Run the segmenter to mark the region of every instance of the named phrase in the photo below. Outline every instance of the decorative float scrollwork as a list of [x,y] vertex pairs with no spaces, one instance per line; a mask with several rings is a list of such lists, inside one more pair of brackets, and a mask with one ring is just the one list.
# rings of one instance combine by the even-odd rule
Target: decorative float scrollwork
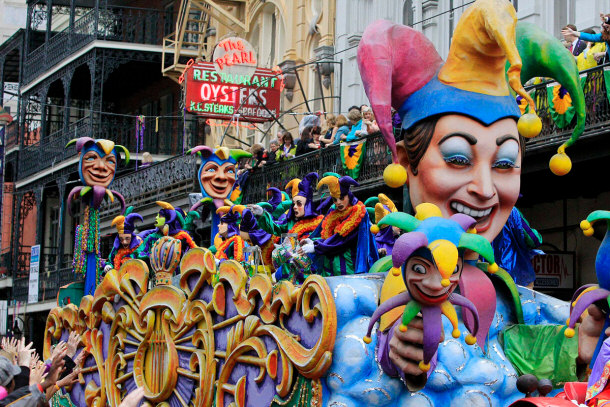
[[[274,285],[267,275],[260,274],[250,278],[241,265],[234,261],[224,261],[217,269],[212,253],[205,248],[194,248],[182,256],[179,276],[174,277],[174,285],[157,285],[149,290],[149,269],[142,260],[129,260],[118,270],[110,270],[93,296],[84,297],[78,309],[74,304],[52,310],[48,316],[45,333],[45,356],[49,356],[52,344],[67,337],[70,331],[75,330],[83,335],[79,350],[86,349],[90,352],[78,382],[68,394],[75,406],[117,406],[128,392],[141,385],[145,391],[145,405],[168,406],[206,406],[320,405],[322,394],[319,379],[331,365],[337,325],[336,311],[331,291],[323,277],[312,275],[299,287],[285,280]],[[152,262],[155,269],[162,262]]]

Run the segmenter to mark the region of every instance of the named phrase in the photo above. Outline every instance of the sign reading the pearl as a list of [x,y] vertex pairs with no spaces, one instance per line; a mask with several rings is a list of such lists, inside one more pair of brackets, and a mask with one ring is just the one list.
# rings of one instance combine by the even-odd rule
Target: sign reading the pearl
[[240,114],[240,121],[253,122],[261,122],[270,121],[279,114],[280,102],[281,81],[271,69],[257,68],[252,76],[237,73],[217,72],[213,63],[202,62],[192,66],[188,72],[186,88],[186,109],[190,112],[204,117],[229,120],[236,114]]

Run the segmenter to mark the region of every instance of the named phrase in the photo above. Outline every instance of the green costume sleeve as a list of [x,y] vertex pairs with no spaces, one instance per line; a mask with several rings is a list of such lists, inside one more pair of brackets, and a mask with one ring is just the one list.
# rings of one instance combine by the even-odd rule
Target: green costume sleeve
[[275,236],[281,236],[282,233],[286,233],[289,229],[291,222],[286,223],[281,225],[278,225],[274,222],[271,214],[265,211],[262,215],[256,217],[259,226],[266,232],[271,234]]
[[567,326],[555,325],[530,325],[516,324],[506,329],[503,333],[504,352],[519,375],[532,374],[539,378],[549,378],[555,387],[560,387],[566,382],[579,381],[576,360],[578,356],[578,334],[571,338],[565,337],[564,332]]

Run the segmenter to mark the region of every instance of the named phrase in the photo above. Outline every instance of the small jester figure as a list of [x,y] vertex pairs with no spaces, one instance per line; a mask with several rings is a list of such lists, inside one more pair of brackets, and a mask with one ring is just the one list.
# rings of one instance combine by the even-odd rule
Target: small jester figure
[[366,200],[365,203],[370,216],[376,221],[371,227],[371,232],[375,235],[375,239],[379,255],[381,256],[391,255],[394,244],[400,233],[400,227],[384,225],[380,227],[379,224],[380,220],[386,216],[387,214],[397,212],[397,208],[393,201],[388,198],[385,194],[379,194],[378,197],[372,197]]
[[133,212],[133,206],[129,206],[126,210],[124,214],[114,218],[111,225],[116,227],[117,231],[113,247],[108,257],[109,261],[105,268],[106,271],[111,268],[118,270],[125,261],[131,258],[136,258],[137,254],[137,250],[143,242],[142,238],[134,233],[136,221],[143,222],[142,215]]
[[[471,250],[484,257],[489,263],[488,270],[494,273],[499,267],[495,264],[492,246],[484,237],[475,234],[474,226],[477,221],[466,214],[456,214],[447,219],[442,217],[442,213],[436,205],[424,203],[417,206],[415,216],[399,212],[388,214],[379,222],[380,226],[395,226],[407,232],[399,237],[395,243],[391,259],[392,263],[391,274],[395,277],[401,275],[407,290],[392,297],[383,302],[372,316],[364,341],[370,343],[372,330],[377,320],[382,319],[381,332],[395,322],[397,307],[405,305],[399,328],[402,332],[407,332],[407,326],[416,315],[421,312],[423,323],[424,340],[423,345],[423,359],[418,366],[425,372],[430,372],[430,363],[435,355],[441,338],[442,324],[441,315],[445,315],[450,321],[453,327],[452,336],[456,338],[460,337],[457,314],[454,305],[458,305],[468,310],[473,318],[465,320],[466,326],[470,332],[465,339],[467,344],[472,345],[477,341],[475,336],[479,329],[479,317],[477,309],[470,300],[454,292],[459,282],[464,263],[464,251]],[[380,363],[387,373],[395,377],[399,372],[391,364],[387,363],[388,343],[380,339],[379,344]]]
[[118,198],[123,213],[125,206],[124,199],[121,194],[108,189],[115,176],[117,166],[120,160],[119,149],[124,152],[126,165],[129,161],[129,152],[125,147],[115,144],[110,140],[82,137],[69,142],[66,147],[74,144],[79,155],[78,171],[80,179],[84,186],[78,186],[70,191],[67,201],[70,214],[73,198],[78,195],[84,203],[83,224],[76,226],[73,268],[74,273],[82,273],[85,277],[85,295],[93,294],[103,270],[101,256],[99,248],[99,209],[104,198],[108,197],[111,202]]
[[313,172],[306,175],[303,180],[297,179],[293,179],[287,184],[286,188],[290,190],[292,198],[292,204],[286,216],[282,219],[274,220],[272,214],[263,210],[260,205],[250,205],[249,208],[255,216],[261,228],[275,236],[275,243],[279,242],[281,234],[286,233],[292,233],[297,234],[297,240],[300,241],[308,237],[319,225],[322,220],[323,216],[319,215],[314,207],[313,199],[314,185],[318,180],[318,174]]
[[364,204],[355,197],[350,190],[350,186],[358,186],[359,184],[349,176],[338,178],[332,175],[322,178],[319,182],[317,188],[327,185],[334,204],[334,209],[330,210],[316,229],[310,234],[310,238],[302,240],[298,253],[314,254],[318,261],[317,273],[326,276],[351,274],[368,272],[373,263],[379,258],[374,238],[370,231],[370,221]]
[[215,258],[221,261],[226,260],[235,260],[242,263],[245,260],[244,253],[245,242],[240,235],[238,223],[240,219],[239,211],[233,211],[231,206],[222,206],[215,211],[221,217],[218,226],[218,232],[214,239],[214,246],[209,249],[215,253]]
[[152,245],[160,238],[164,236],[164,228],[168,229],[167,235],[181,241],[183,254],[189,249],[197,246],[188,232],[184,229],[184,225],[190,222],[189,218],[193,216],[192,210],[187,216],[180,208],[175,209],[171,204],[163,201],[158,201],[155,203],[162,208],[158,213],[155,219],[155,228],[143,232],[139,235],[144,241],[138,254],[138,258],[149,258]]
[[215,210],[225,205],[225,200],[228,199],[235,203],[242,198],[240,196],[241,191],[239,185],[236,184],[238,161],[242,158],[248,158],[253,155],[241,149],[230,149],[226,147],[217,147],[213,149],[207,146],[197,146],[188,151],[192,154],[197,154],[201,159],[201,164],[198,171],[198,177],[200,189],[203,196],[202,200],[191,208],[191,211],[197,210],[201,205],[208,205],[213,204],[211,235],[213,239],[218,232],[219,217]]

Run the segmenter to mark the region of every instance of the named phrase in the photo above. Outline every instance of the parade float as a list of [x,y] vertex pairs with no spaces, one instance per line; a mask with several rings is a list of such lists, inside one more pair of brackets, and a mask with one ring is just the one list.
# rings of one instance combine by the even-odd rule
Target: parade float
[[[402,213],[384,194],[367,201],[369,208],[350,191],[358,181],[338,174],[302,174],[287,185],[290,203],[282,206],[281,191],[273,190],[270,202],[236,202],[231,196],[235,189],[238,160],[245,152],[199,145],[190,151],[203,159],[198,175],[203,204],[213,213],[213,246],[206,248],[191,244],[189,231],[172,205],[162,202],[156,226],[144,251],[111,265],[93,292],[80,302],[51,310],[45,329],[45,358],[56,343],[75,331],[83,335],[78,352],[88,352],[78,383],[55,396],[55,406],[116,406],[136,387],[144,388],[146,406],[501,406],[533,400],[537,386],[517,386],[518,377],[533,373],[555,389],[576,380],[581,341],[571,330],[584,306],[608,297],[606,267],[598,269],[599,285],[580,289],[566,330],[571,305],[515,284],[511,271],[498,267],[491,244],[505,226],[518,198],[523,144],[519,136],[532,137],[541,131],[534,104],[521,84],[536,75],[556,78],[570,94],[578,112],[575,132],[550,161],[551,171],[562,176],[572,167],[565,151],[582,133],[584,122],[583,98],[573,57],[559,42],[531,26],[517,23],[515,10],[507,0],[478,0],[464,12],[456,29],[447,61],[443,62],[429,40],[416,30],[384,21],[372,23],[363,34],[357,55],[365,88],[393,161],[383,174],[390,187],[406,186],[415,214]],[[221,70],[234,63],[235,52],[250,66],[256,59],[232,39],[219,58]],[[595,388],[605,387],[607,349],[599,340],[597,361],[590,360],[597,374]],[[214,67],[204,66],[184,73],[192,81],[227,81],[230,76],[203,74]],[[248,247],[266,246],[267,267],[259,267],[243,254]],[[404,141],[397,143],[390,124],[392,107],[402,116]],[[115,221],[119,235],[129,233],[135,216],[128,213]],[[315,186],[330,194],[318,207],[313,200]],[[220,116],[229,110],[193,103],[191,109],[211,109]],[[602,215],[593,215],[582,227],[587,232]],[[539,395],[550,395],[549,385],[541,380]],[[529,111],[522,115],[516,97],[524,99]],[[378,241],[389,245],[378,260]],[[600,250],[603,264],[607,257],[605,241]],[[252,67],[238,75],[256,75]],[[94,187],[93,205],[101,200]],[[271,87],[269,78],[257,85]]]

